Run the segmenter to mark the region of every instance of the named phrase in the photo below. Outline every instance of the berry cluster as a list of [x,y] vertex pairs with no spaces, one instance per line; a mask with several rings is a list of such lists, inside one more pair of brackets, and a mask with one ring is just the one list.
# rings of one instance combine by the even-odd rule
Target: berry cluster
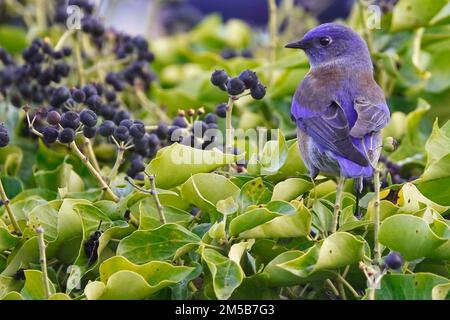
[[5,125],[0,123],[0,148],[6,147],[9,143],[10,139],[9,138],[8,132],[5,126],[3,126]]
[[266,88],[259,80],[255,72],[247,69],[240,73],[241,74],[237,77],[230,78],[227,73],[223,70],[216,70],[212,73],[211,78],[212,84],[216,86],[222,90],[227,92],[230,96],[235,97],[242,94],[249,89],[251,95],[253,99],[258,100],[263,99],[266,93]]
[[165,31],[169,34],[174,34],[182,32],[186,32],[192,29],[203,17],[203,13],[194,6],[182,0],[167,0],[161,3],[162,9],[159,14],[160,16],[161,24]]
[[54,89],[51,83],[60,83],[63,79],[68,77],[71,69],[69,64],[64,59],[72,55],[72,51],[70,47],[65,47],[60,50],[55,51],[48,41],[37,39],[21,53],[24,60],[23,64],[16,63],[8,53],[0,48],[0,61],[2,61],[5,67],[0,73],[0,92],[5,96],[9,96],[11,103],[17,107],[21,106],[23,100],[39,104],[48,100],[53,93]]
[[227,48],[223,50],[222,50],[220,54],[223,59],[229,60],[237,57],[241,57],[249,59],[253,58],[253,54],[251,50],[249,49],[245,49],[241,51],[240,52],[234,49]]

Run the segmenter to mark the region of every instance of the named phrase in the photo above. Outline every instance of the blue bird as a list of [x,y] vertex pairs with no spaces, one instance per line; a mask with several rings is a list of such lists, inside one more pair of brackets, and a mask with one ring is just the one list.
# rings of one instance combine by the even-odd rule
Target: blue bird
[[338,177],[338,187],[343,185],[346,178],[355,178],[357,192],[362,191],[362,178],[372,176],[380,155],[382,142],[380,130],[389,122],[390,114],[383,91],[375,81],[373,75],[373,65],[367,45],[359,35],[348,27],[333,23],[325,23],[306,33],[302,40],[288,44],[286,48],[302,49],[308,57],[310,64],[310,70],[298,87],[292,101],[291,115],[297,126],[298,143],[300,152],[312,178],[321,173]]

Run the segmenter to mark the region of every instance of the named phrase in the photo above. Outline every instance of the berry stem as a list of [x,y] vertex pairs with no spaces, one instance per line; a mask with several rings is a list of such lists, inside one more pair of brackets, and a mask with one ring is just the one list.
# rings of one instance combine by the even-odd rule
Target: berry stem
[[234,100],[233,97],[229,97],[228,104],[227,102],[226,121],[226,153],[230,153],[230,155],[233,151],[232,149],[233,145],[234,131],[232,123],[232,113],[234,104]]
[[100,168],[98,161],[96,156],[90,139],[89,138],[85,138],[85,145],[87,150],[89,161],[91,161],[95,169],[99,172],[101,171]]
[[65,31],[63,35],[60,38],[54,48],[55,51],[57,51],[61,50],[66,40],[76,32],[76,29],[70,29],[66,31]]
[[374,214],[373,218],[374,226],[374,263],[378,265],[381,261],[381,256],[380,245],[378,239],[378,234],[380,222],[380,185],[381,187],[380,180],[380,171],[377,167],[374,170],[374,178],[373,176],[374,184],[374,189],[375,193],[374,200]]
[[116,177],[120,167],[122,165],[124,158],[124,154],[126,149],[123,143],[124,142],[121,142],[118,148],[118,150],[115,163],[113,167],[107,180],[109,184],[115,177]]
[[119,202],[119,198],[117,197],[109,186],[105,181],[101,175],[93,166],[89,161],[87,157],[81,152],[75,142],[72,142],[70,145],[71,148],[79,158],[86,166],[88,169],[94,176],[97,180],[101,186],[104,191],[111,197],[114,202]]
[[5,190],[2,183],[1,178],[0,180],[0,196],[2,200],[8,215],[9,219],[11,222],[17,235],[20,236],[22,235],[22,231],[13,213],[12,209],[10,205],[10,201],[6,194]]
[[333,219],[331,228],[331,232],[334,233],[337,231],[338,222],[339,220],[339,216],[342,198],[343,193],[344,189],[345,178],[341,175],[338,179],[337,183],[336,198],[333,213]]
[[160,220],[161,223],[164,224],[166,223],[166,217],[165,219],[164,209],[161,203],[156,189],[155,176],[156,175],[151,175],[146,173],[146,174],[150,181],[151,189],[150,191],[153,196],[155,202],[157,207]]
[[44,239],[44,228],[40,226],[38,227],[37,227],[35,231],[36,231],[38,235],[38,239],[39,251],[41,268],[42,274],[42,278],[44,285],[44,293],[47,300],[50,296],[50,288],[48,276],[47,266],[46,251],[46,247]]
[[137,87],[135,91],[137,97],[142,105],[148,109],[159,118],[159,120],[169,121],[170,120],[167,115],[158,107],[159,106],[150,100],[148,98],[142,90],[138,88]]

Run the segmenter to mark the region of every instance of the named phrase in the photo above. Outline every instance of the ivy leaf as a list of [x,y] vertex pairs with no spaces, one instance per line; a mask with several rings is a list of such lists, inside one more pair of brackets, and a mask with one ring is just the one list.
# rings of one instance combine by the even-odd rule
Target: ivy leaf
[[172,224],[166,224],[158,228],[151,230],[139,230],[134,232],[130,235],[121,240],[117,249],[117,255],[121,255],[134,263],[144,263],[155,260],[171,260],[185,252],[192,250],[200,244],[200,238],[180,225]]

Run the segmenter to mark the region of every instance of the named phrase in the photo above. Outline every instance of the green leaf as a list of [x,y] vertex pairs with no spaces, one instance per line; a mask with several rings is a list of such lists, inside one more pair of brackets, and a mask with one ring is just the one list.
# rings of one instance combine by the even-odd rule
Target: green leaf
[[33,237],[16,246],[12,252],[8,257],[7,266],[5,270],[0,274],[7,276],[14,276],[18,269],[22,268],[26,268],[32,263],[39,263],[39,248],[38,244],[37,237]]
[[434,299],[444,300],[446,297],[448,292],[448,288],[444,289],[443,285],[448,285],[450,282],[448,279],[429,273],[419,273],[415,274],[389,274],[382,277],[380,289],[376,290],[375,295],[376,300],[429,300]]
[[200,238],[188,230],[181,226],[174,224],[166,224],[156,229],[143,231],[139,230],[134,232],[129,236],[121,240],[117,249],[117,254],[123,256],[134,263],[145,263],[154,260],[171,260],[180,255],[195,248],[200,242]]
[[56,169],[51,171],[43,170],[37,171],[34,175],[36,183],[38,187],[53,191],[57,191],[61,188],[66,188],[68,192],[80,192],[84,190],[84,184],[82,180],[78,175],[73,169],[72,165],[64,163]]
[[238,235],[244,238],[277,238],[304,237],[310,234],[311,222],[311,215],[309,211],[302,203],[298,203],[295,207],[291,206],[294,210],[288,213],[280,213],[269,211],[270,208],[264,209],[255,209],[237,217],[230,222],[230,235]]
[[392,15],[391,30],[395,32],[427,26],[432,18],[447,4],[446,0],[425,1],[419,0],[400,0],[398,4],[394,7]]
[[11,249],[15,247],[18,243],[20,239],[20,238],[11,234],[4,224],[0,219],[0,252],[2,252],[5,250]]
[[6,49],[9,53],[14,54],[19,53],[27,47],[28,43],[26,37],[26,33],[24,29],[15,26],[3,24],[4,25],[0,25],[0,46]]
[[4,176],[6,177],[1,177],[1,181],[5,190],[6,193],[9,199],[12,199],[23,191],[23,187],[22,182],[18,179],[14,177]]
[[[25,270],[25,284],[20,293],[25,300],[45,300],[46,298],[44,288],[44,284],[42,272],[38,270]],[[48,280],[50,291],[50,295],[55,293],[55,289],[53,284]]]
[[[445,242],[450,236],[447,234],[447,239],[443,237],[444,233],[439,235],[435,233],[424,219],[412,215],[398,214],[384,220],[380,226],[379,233],[379,241],[392,250],[400,252],[404,257],[406,259],[410,261],[419,258],[426,257],[433,253],[433,251]],[[439,221],[435,221],[434,224],[439,224]]]
[[[140,219],[139,218],[140,223],[139,228],[144,230],[157,228],[157,227],[161,226],[161,223],[155,201],[152,197],[147,197],[141,201],[140,201],[139,205]],[[164,214],[167,223],[177,223],[186,227],[193,218],[189,213],[183,210],[174,207],[168,206],[164,206]]]
[[222,255],[216,251],[211,249],[204,249],[202,255],[202,259],[208,268],[211,278],[213,290],[217,299],[222,300],[228,299],[236,288],[239,287],[243,280],[244,276],[242,269],[236,262]]
[[[215,221],[217,219],[218,213],[216,206],[219,201],[232,197],[236,201],[240,191],[238,187],[227,178],[217,174],[200,173],[193,176],[181,186],[181,194],[184,200],[194,205],[202,210],[211,214],[211,221]],[[216,191],[220,189],[220,193]]]
[[331,235],[310,248],[306,252],[296,251],[288,251],[278,256],[268,264],[263,273],[267,276],[271,285],[282,286],[294,285],[305,282],[305,279],[322,279],[330,276],[329,271],[358,263],[365,257],[364,248],[366,243],[363,238],[343,232],[338,232]]
[[304,179],[298,178],[290,178],[276,184],[273,190],[272,200],[280,200],[289,201],[293,200],[297,198],[306,192],[312,189],[313,185],[310,181]]
[[244,185],[241,189],[239,198],[241,211],[246,211],[248,206],[253,205],[267,204],[270,200],[272,196],[272,192],[266,187],[262,178],[258,177],[244,184]]
[[23,286],[23,281],[18,281],[12,277],[1,275],[0,276],[0,299],[5,299],[7,295],[11,293],[16,291],[20,291]]
[[156,156],[145,169],[147,173],[156,175],[156,184],[159,188],[166,189],[170,189],[181,184],[187,180],[193,175],[197,173],[207,173],[225,165],[233,163],[237,160],[237,156],[233,155],[228,155],[216,150],[201,150],[176,143],[168,147],[159,150]]

